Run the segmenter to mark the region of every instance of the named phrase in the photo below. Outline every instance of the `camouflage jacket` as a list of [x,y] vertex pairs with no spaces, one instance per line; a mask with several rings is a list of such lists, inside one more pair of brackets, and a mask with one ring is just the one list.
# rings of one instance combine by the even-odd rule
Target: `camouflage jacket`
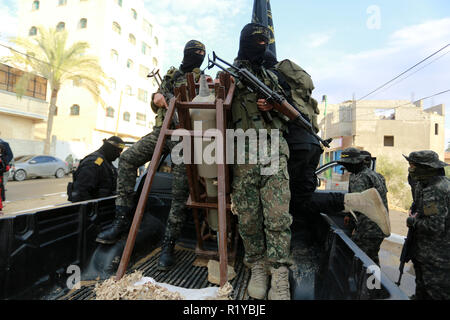
[[[162,93],[166,100],[167,104],[169,104],[170,100],[173,96],[173,93],[175,88],[187,83],[186,77],[184,73],[180,70],[174,67],[171,67],[163,78],[160,88],[158,89],[156,93]],[[154,104],[153,99],[155,93],[153,93],[151,99],[151,106],[152,110],[156,113],[155,122],[155,127],[161,127],[163,123],[167,110],[166,108],[162,108],[158,107]],[[200,79],[200,69],[196,68],[192,71],[194,74],[194,78],[196,82]]]
[[[388,191],[386,186],[384,177],[380,174],[368,168],[366,168],[358,173],[351,173],[349,181],[349,192],[362,192],[373,187],[377,190],[381,197],[385,206],[388,211],[387,193]],[[356,237],[363,238],[384,238],[385,236],[379,227],[372,221],[364,215],[358,212],[356,213],[358,220],[356,223]]]
[[447,177],[441,176],[437,176],[430,179],[428,183],[418,182],[415,184],[414,203],[418,213],[415,225],[413,252],[414,258],[423,263],[432,264],[441,268],[450,268],[450,181]]
[[[278,129],[284,132],[287,128],[287,117],[274,109],[269,112],[273,120],[270,123],[265,120],[262,113],[257,106],[257,100],[261,97],[258,97],[256,92],[251,92],[247,87],[239,81],[237,81],[232,104],[232,113],[233,129],[242,129],[245,131],[252,128],[257,130],[264,129]],[[249,62],[244,60],[235,60],[234,65],[240,68],[245,68],[251,72],[266,85],[273,90],[279,91],[278,78],[272,71],[262,68],[257,71],[254,70]]]

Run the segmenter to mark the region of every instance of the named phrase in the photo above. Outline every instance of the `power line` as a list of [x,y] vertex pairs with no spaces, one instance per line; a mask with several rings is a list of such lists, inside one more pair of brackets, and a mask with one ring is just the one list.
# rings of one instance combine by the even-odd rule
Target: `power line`
[[405,80],[418,72],[426,67],[440,59],[450,53],[450,51],[448,51],[443,54],[430,62],[412,73],[396,82],[389,86],[383,90],[381,91],[383,92],[387,90],[393,86]]
[[[424,100],[437,96],[450,92],[450,89],[448,89],[432,95],[419,99],[413,102],[410,102],[403,104],[397,106],[392,108],[386,108],[386,110],[394,110],[398,108],[406,105],[413,104],[422,100]],[[359,117],[372,114],[373,112],[372,110],[372,112],[360,114],[358,115]]]
[[440,52],[446,48],[450,46],[450,43],[448,44],[432,54],[427,57],[406,70],[397,76],[379,87],[367,94],[361,98],[356,101],[360,101],[379,90],[384,87],[388,84],[394,81],[417,66],[430,58]]

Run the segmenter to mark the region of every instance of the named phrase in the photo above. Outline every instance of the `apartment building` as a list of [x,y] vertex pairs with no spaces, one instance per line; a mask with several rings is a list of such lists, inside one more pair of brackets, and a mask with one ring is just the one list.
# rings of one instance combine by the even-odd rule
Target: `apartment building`
[[[88,91],[82,88],[75,82],[65,82],[60,91],[57,103],[57,113],[54,119],[53,134],[57,138],[56,155],[64,158],[70,153],[79,158],[96,149],[102,144],[102,140],[112,135],[118,135],[127,141],[135,141],[150,132],[154,124],[154,115],[149,106],[151,94],[158,88],[154,79],[147,78],[148,73],[160,65],[160,41],[153,17],[145,8],[142,0],[19,0],[19,36],[30,37],[36,36],[38,26],[50,27],[68,31],[68,44],[84,40],[90,44],[88,54],[97,56],[104,71],[108,77],[109,90],[103,90],[101,96],[106,105],[102,105],[94,99]],[[46,137],[44,123],[38,131],[42,139]]]
[[[337,104],[329,104],[325,106],[325,98],[319,106],[322,111],[321,119],[319,119],[321,134],[324,138],[334,138],[330,148],[324,152],[325,162],[339,159],[342,150],[349,147],[354,147],[367,150],[375,157],[383,156],[395,161],[400,161],[404,159],[402,154],[408,155],[412,151],[429,149],[438,153],[440,159],[444,159],[445,141],[445,106],[441,104],[425,109],[422,101],[412,103],[406,100],[354,101],[347,101]],[[323,115],[326,107],[326,116]]]
[[0,63],[0,137],[14,146],[14,154],[40,153],[43,146],[43,141],[36,138],[36,127],[46,123],[48,110],[47,93],[47,79],[34,75],[30,75],[26,89],[20,99],[16,93],[16,84],[25,72],[21,70],[5,64]]

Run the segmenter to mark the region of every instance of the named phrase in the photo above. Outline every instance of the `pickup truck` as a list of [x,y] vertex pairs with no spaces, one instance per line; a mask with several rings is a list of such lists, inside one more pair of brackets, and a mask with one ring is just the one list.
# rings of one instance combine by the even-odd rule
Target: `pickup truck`
[[[0,218],[0,300],[84,300],[95,299],[94,284],[115,275],[126,241],[126,237],[113,245],[105,245],[94,242],[97,234],[110,226],[114,216],[114,196],[13,216]],[[294,215],[291,244],[293,263],[290,269],[291,300],[350,300],[369,299],[371,284],[378,284],[384,292],[385,299],[404,300],[409,298],[383,272],[374,270],[374,263],[350,238],[341,213],[337,212],[333,214],[320,214],[313,237],[306,237],[300,226],[298,216]],[[207,281],[208,268],[192,264],[196,258],[195,249],[197,241],[193,219],[188,219],[176,248],[177,264],[170,271],[162,272],[157,269],[159,250],[171,202],[171,187],[172,175],[168,169],[171,165],[170,156],[165,154],[160,163],[148,199],[146,208],[127,271],[129,273],[140,270],[144,276],[153,277],[156,281],[186,288],[196,289],[215,286]],[[250,299],[246,291],[250,276],[249,270],[242,262],[243,250],[240,242],[233,267],[237,275],[229,282],[234,287],[230,297],[238,301]],[[69,283],[78,269],[83,286],[74,289]],[[139,196],[146,174],[138,178],[135,189]],[[217,248],[216,240],[204,243],[209,248]],[[317,173],[331,167],[334,163],[318,169]],[[315,192],[329,192],[324,189]]]

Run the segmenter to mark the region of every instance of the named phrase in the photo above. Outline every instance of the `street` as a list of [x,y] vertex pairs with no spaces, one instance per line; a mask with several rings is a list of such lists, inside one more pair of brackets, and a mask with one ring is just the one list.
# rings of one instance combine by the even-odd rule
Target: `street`
[[53,178],[45,178],[33,179],[22,181],[8,181],[6,187],[6,200],[4,204],[3,214],[10,215],[26,212],[38,208],[43,208],[68,203],[67,198],[66,190],[68,182],[72,181],[72,176],[68,175],[61,179]]

